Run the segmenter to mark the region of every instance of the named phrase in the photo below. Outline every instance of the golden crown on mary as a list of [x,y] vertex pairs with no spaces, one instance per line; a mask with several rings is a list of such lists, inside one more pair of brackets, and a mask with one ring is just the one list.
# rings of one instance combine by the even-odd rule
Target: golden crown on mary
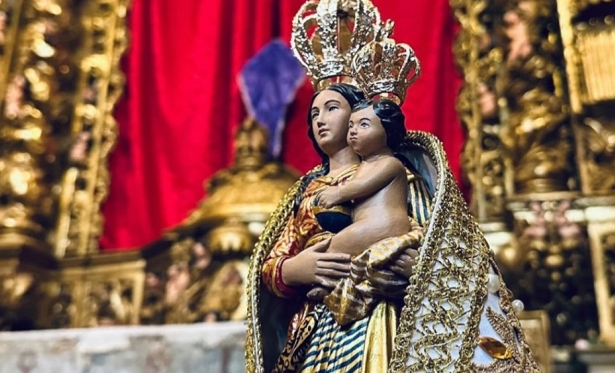
[[296,57],[305,68],[314,88],[318,91],[323,89],[334,82],[353,82],[352,71],[352,60],[362,47],[372,41],[383,40],[390,36],[392,32],[392,22],[382,23],[379,11],[370,0],[308,0],[300,9],[293,20],[293,31],[291,37],[291,47]]

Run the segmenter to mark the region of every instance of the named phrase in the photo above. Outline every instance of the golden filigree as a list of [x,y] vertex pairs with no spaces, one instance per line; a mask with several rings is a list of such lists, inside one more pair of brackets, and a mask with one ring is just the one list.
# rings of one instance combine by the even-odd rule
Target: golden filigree
[[472,364],[470,371],[474,373],[540,373],[539,367],[533,364],[528,366],[527,361],[527,357],[522,354],[517,347],[517,339],[515,331],[510,322],[506,317],[495,312],[491,308],[487,308],[487,316],[489,321],[499,336],[501,336],[508,356],[502,359],[496,358],[490,365],[484,365]]
[[[503,373],[507,372],[518,373],[540,373],[541,371],[533,356],[522,330],[521,325],[515,313],[512,303],[512,293],[505,287],[503,277],[499,274],[498,275],[501,285],[498,290],[499,302],[502,313],[499,313],[490,308],[486,310],[487,319],[496,332],[502,339],[507,349],[513,356],[506,359],[495,359],[490,365],[481,365],[472,363],[469,371],[473,373]],[[490,266],[496,269],[496,264],[493,258],[490,258]]]
[[309,0],[304,3],[297,13],[293,20],[293,31],[291,37],[291,47],[296,57],[306,69],[309,77],[315,89],[319,90],[324,88],[331,83],[331,78],[340,79],[348,81],[352,80],[351,67],[352,59],[360,49],[368,42],[375,39],[386,37],[392,33],[392,24],[381,24],[379,11],[370,0]]
[[[486,275],[489,264],[489,249],[478,226],[469,212],[452,176],[441,143],[431,135],[418,132],[410,132],[406,140],[406,147],[416,147],[428,154],[437,171],[437,183],[433,209],[420,255],[408,288],[390,368],[392,372],[420,372],[424,371],[453,372],[462,371],[471,361],[478,336],[478,325],[486,290]],[[456,219],[447,219],[454,215]]]

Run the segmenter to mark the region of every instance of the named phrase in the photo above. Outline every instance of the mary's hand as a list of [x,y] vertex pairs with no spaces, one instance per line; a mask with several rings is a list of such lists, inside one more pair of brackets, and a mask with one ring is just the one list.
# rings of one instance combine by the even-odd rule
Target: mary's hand
[[397,274],[406,278],[410,278],[413,273],[413,269],[416,262],[419,254],[416,249],[408,249],[400,255],[393,263],[390,269]]
[[331,288],[335,286],[337,280],[349,276],[351,255],[338,253],[327,253],[326,251],[330,242],[330,238],[312,246],[302,251],[295,256],[285,261],[282,266],[282,279],[284,283],[290,286],[307,285],[319,285]]

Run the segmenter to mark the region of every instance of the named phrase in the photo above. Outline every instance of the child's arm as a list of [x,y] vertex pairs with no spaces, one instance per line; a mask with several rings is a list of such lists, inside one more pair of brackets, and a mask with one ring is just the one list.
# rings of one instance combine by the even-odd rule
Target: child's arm
[[359,177],[355,177],[343,185],[328,188],[318,195],[318,205],[328,208],[338,204],[356,199],[367,197],[372,195],[386,186],[396,177],[400,175],[405,176],[405,168],[395,157],[387,157],[371,165],[370,172],[364,174]]

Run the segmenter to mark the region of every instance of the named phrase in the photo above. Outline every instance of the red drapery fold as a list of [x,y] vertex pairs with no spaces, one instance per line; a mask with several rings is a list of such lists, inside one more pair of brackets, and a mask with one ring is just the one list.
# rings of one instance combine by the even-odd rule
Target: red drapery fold
[[[131,45],[123,62],[127,80],[125,94],[116,111],[120,132],[118,144],[110,159],[111,187],[108,199],[104,205],[105,229],[101,244],[104,249],[135,248],[156,239],[164,229],[180,222],[204,195],[203,183],[217,171],[231,164],[233,132],[244,118],[245,114],[236,78],[244,63],[272,38],[280,37],[289,41],[292,18],[304,0],[184,0],[180,2],[161,0],[134,0],[129,17]],[[454,109],[455,96],[460,81],[455,72],[452,55],[453,19],[447,0],[416,0],[412,5],[399,1],[372,0],[379,8],[384,19],[391,18],[395,21],[395,40],[411,44],[422,63],[423,75],[411,89],[404,105],[408,128],[430,131],[443,141],[454,171],[459,175],[459,156],[463,140],[463,134]],[[282,156],[284,162],[303,172],[317,164],[318,158],[306,136],[306,112],[313,91],[306,81],[289,109]]]

